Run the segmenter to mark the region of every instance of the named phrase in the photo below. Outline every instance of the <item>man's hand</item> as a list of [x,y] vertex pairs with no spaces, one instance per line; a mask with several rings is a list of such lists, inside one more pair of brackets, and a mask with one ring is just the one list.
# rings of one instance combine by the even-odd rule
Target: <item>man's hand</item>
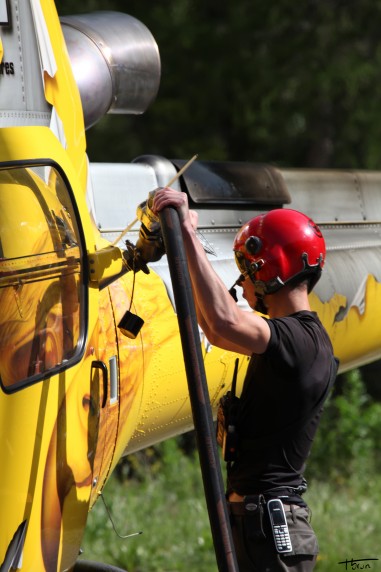
[[164,187],[156,190],[153,200],[152,209],[155,214],[167,207],[174,207],[177,211],[179,215],[180,221],[183,224],[189,223],[191,227],[195,229],[197,226],[198,217],[196,211],[190,211],[188,204],[188,199],[186,193],[177,191],[168,187]]

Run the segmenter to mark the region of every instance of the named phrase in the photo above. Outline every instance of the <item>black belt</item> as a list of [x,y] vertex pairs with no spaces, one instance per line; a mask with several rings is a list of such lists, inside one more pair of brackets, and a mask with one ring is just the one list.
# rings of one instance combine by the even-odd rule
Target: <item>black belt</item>
[[[248,514],[249,510],[247,506],[248,503],[243,501],[231,502],[227,501],[227,506],[229,514],[237,516],[244,516]],[[284,508],[285,512],[290,512],[296,509],[303,508],[303,505],[289,504],[283,503]],[[250,502],[249,505],[250,508]]]

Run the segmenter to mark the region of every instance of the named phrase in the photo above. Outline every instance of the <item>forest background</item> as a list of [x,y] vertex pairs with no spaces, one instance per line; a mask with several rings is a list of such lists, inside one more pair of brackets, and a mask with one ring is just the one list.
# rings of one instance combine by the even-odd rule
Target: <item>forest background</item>
[[[158,43],[162,65],[161,84],[157,99],[142,116],[107,116],[87,132],[90,161],[127,162],[142,154],[158,154],[170,158],[188,159],[197,152],[200,159],[263,162],[285,167],[364,169],[381,170],[381,4],[380,0],[317,0],[264,2],[260,0],[164,0],[160,2],[148,0],[56,0],[59,15],[91,12],[95,10],[115,10],[125,12],[142,21],[150,30]],[[144,527],[144,536],[124,541],[117,538],[100,502],[91,513],[84,543],[85,555],[127,568],[131,572],[176,572],[193,570],[208,572],[216,569],[192,434],[166,442],[123,461],[104,492],[117,523],[132,530]],[[321,549],[317,568],[318,572],[364,567],[381,570],[380,526],[381,492],[380,478],[381,396],[380,363],[374,363],[340,377],[328,405],[309,465],[308,478],[311,482],[308,500],[313,508]]]

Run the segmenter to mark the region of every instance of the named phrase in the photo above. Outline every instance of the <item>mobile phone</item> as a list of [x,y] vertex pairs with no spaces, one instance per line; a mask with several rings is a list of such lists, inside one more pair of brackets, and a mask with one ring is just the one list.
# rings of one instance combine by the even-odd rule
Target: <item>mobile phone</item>
[[278,553],[285,553],[292,552],[292,546],[285,513],[282,502],[278,499],[272,499],[267,502],[267,506],[272,529],[275,543],[275,546]]

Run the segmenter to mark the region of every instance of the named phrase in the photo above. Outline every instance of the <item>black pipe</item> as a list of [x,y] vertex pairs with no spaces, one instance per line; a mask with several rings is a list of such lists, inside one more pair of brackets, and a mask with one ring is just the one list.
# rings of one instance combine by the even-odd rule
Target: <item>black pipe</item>
[[173,207],[166,207],[159,214],[164,243],[167,255],[178,319],[194,425],[195,429],[201,469],[208,512],[218,567],[219,572],[238,572],[238,569],[228,515],[217,445],[202,353],[191,284],[178,213]]

